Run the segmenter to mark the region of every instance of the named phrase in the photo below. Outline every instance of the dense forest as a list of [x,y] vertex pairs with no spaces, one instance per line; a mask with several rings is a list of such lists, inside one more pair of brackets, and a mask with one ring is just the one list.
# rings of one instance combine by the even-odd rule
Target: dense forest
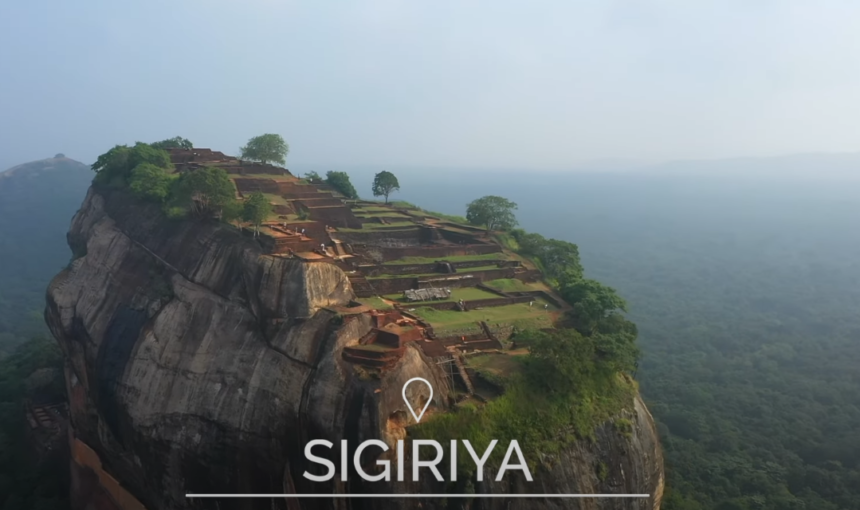
[[62,400],[64,393],[61,374],[62,358],[58,345],[48,334],[44,321],[45,291],[51,278],[69,262],[71,255],[65,238],[72,216],[81,204],[92,177],[92,171],[85,165],[59,156],[22,165],[0,174],[0,304],[0,510],[50,510],[68,508],[67,461],[62,455],[38,456],[25,435],[25,423],[22,402],[26,399],[44,403]]
[[631,319],[638,325],[642,357],[637,375],[644,396],[659,426],[667,460],[668,491],[664,509],[777,510],[796,509],[847,510],[860,508],[860,256],[858,180],[768,176],[753,177],[737,171],[720,177],[716,170],[734,169],[731,161],[700,174],[658,173],[577,175],[457,172],[457,187],[442,187],[446,173],[419,174],[401,171],[402,198],[438,210],[460,214],[475,188],[517,201],[519,218],[525,229],[578,244],[587,276],[611,285],[628,301]]
[[65,388],[62,378],[62,353],[54,340],[44,337],[29,340],[18,346],[12,353],[0,361],[0,509],[5,510],[61,510],[68,507],[68,460],[62,451],[40,456],[36,454],[25,434],[25,423],[21,405],[25,398],[38,402],[59,402],[65,397]]
[[72,217],[81,204],[93,175],[88,166],[64,157],[56,157],[21,165],[0,174],[0,271],[0,358],[9,353],[18,345],[34,335],[47,335],[42,316],[45,302],[45,290],[51,278],[70,261],[71,254],[65,238]]

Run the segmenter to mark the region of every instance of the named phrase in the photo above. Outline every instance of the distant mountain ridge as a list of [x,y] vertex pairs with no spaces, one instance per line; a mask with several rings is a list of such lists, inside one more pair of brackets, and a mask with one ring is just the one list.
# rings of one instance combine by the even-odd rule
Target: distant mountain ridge
[[68,263],[71,255],[66,242],[66,235],[72,216],[77,210],[94,175],[88,166],[58,153],[55,157],[18,165],[0,173],[0,357],[19,343],[34,335],[47,332],[42,319],[45,290],[53,274]]

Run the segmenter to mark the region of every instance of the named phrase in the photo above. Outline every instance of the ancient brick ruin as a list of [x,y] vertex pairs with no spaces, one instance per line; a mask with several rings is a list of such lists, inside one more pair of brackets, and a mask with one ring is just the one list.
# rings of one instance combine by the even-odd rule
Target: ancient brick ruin
[[[526,260],[506,250],[482,229],[449,221],[415,209],[358,200],[349,200],[325,185],[297,178],[284,168],[239,160],[209,149],[170,149],[171,160],[179,172],[188,172],[205,166],[223,168],[235,183],[239,200],[256,191],[264,193],[273,206],[274,215],[261,225],[257,239],[266,253],[272,256],[292,258],[307,263],[328,263],[336,265],[346,272],[358,301],[352,308],[335,310],[347,319],[359,313],[371,315],[374,327],[359,343],[344,348],[343,356],[346,361],[371,369],[383,370],[395,363],[410,343],[416,344],[429,357],[453,361],[467,387],[471,385],[460,358],[462,352],[503,349],[502,340],[484,320],[474,320],[468,331],[455,334],[437,333],[432,322],[424,319],[419,311],[464,312],[516,305],[552,307],[554,311],[564,310],[568,306],[546,286],[541,287],[542,273]],[[529,290],[506,291],[486,284],[493,281],[502,281],[521,286]],[[254,236],[254,229],[248,225],[242,227],[244,235]],[[471,292],[470,299],[457,298],[457,292]]]

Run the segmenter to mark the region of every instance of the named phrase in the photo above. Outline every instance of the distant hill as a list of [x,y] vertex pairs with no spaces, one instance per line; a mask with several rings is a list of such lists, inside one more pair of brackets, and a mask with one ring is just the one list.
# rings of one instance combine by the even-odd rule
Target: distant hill
[[93,175],[87,165],[58,154],[52,158],[22,164],[0,173],[0,357],[8,353],[11,348],[29,337],[46,331],[42,317],[45,300],[45,289],[54,274],[68,263],[71,255],[65,237],[71,219],[83,200]]

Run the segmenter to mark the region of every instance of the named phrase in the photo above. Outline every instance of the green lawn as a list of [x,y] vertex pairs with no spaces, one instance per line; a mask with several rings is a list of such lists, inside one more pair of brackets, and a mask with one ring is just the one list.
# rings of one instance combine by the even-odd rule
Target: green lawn
[[382,299],[376,296],[372,297],[366,298],[360,298],[356,300],[364,305],[366,305],[378,310],[388,310],[393,309],[393,306],[387,303]]
[[[501,297],[497,295],[474,287],[469,287],[465,288],[460,288],[452,289],[452,293],[451,298],[443,300],[433,300],[433,302],[448,302],[462,300],[467,301],[483,299],[489,299]],[[402,294],[390,294],[383,297],[407,304],[413,304],[419,307],[419,303],[425,303],[423,302],[412,302],[406,301]]]
[[360,211],[363,213],[386,212],[400,214],[388,207],[367,206],[363,207],[354,209],[354,211]]
[[547,285],[542,282],[529,283],[525,283],[517,279],[498,279],[485,282],[485,285],[504,292],[513,292],[543,290],[548,290]]
[[[460,262],[490,260],[510,260],[514,258],[512,255],[502,252],[483,255],[473,255],[451,256],[442,258],[424,257],[405,257],[396,261],[387,262],[386,264],[396,265],[413,264],[424,264],[433,263],[437,261]],[[466,269],[462,269],[461,271],[466,271]]]
[[465,312],[436,310],[428,307],[418,307],[414,313],[429,322],[437,332],[447,330],[461,328],[482,320],[492,323],[501,323],[512,324],[521,328],[540,328],[551,327],[553,319],[551,312],[558,310],[550,304],[548,310],[544,310],[544,305],[549,304],[541,300],[536,300],[534,306],[529,307],[528,303],[515,304],[498,307],[490,307],[479,310],[470,310]]

